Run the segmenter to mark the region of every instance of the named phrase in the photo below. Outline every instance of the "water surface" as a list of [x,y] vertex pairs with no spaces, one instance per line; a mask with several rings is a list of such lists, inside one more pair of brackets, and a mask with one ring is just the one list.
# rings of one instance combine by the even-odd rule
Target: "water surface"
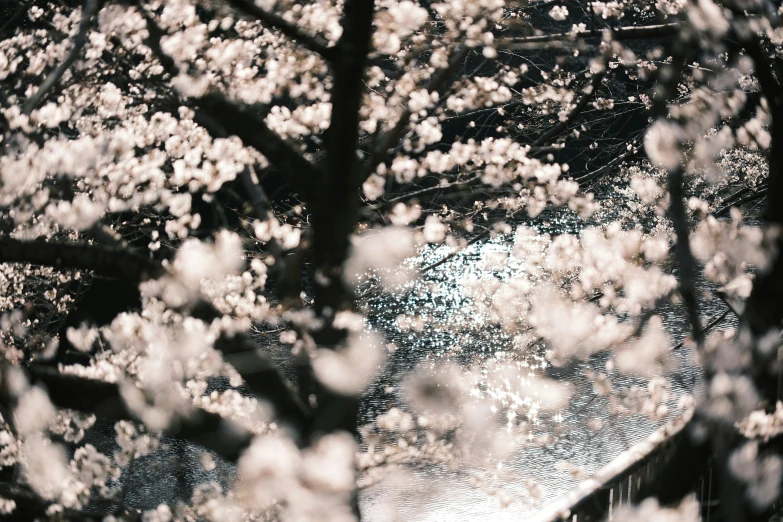
[[[624,450],[646,437],[666,420],[653,421],[640,414],[612,416],[607,397],[595,395],[592,383],[584,376],[587,369],[605,373],[606,355],[597,354],[585,362],[555,369],[545,361],[544,348],[539,346],[527,353],[514,355],[521,372],[544,375],[571,383],[572,397],[569,406],[561,411],[540,413],[530,425],[531,443],[517,453],[499,460],[496,480],[486,488],[475,484],[470,475],[438,466],[426,467],[404,481],[382,482],[362,493],[362,512],[369,522],[385,522],[411,520],[432,522],[447,521],[522,521],[531,517],[546,504],[572,488],[580,479],[607,464]],[[365,396],[366,420],[405,400],[398,396],[396,385],[415,367],[436,369],[443,360],[482,365],[497,361],[507,361],[514,353],[513,340],[473,307],[465,289],[465,281],[492,274],[501,277],[525,277],[525,264],[509,254],[502,268],[483,261],[489,257],[511,253],[513,237],[499,236],[473,245],[449,261],[423,274],[401,294],[376,296],[368,301],[368,316],[372,326],[383,332],[397,348],[376,384]],[[668,376],[670,387],[669,408],[674,412],[680,395],[691,393],[700,380],[688,347],[679,347],[671,352],[673,370]],[[673,348],[682,341],[689,328],[680,307],[665,305],[659,309]],[[716,298],[701,302],[702,313],[707,317],[718,317],[726,308]],[[644,386],[646,382],[611,372],[615,388],[627,388],[634,384]],[[415,262],[424,267],[444,254],[443,248],[425,251]],[[397,317],[410,314],[420,320],[419,329],[400,328]],[[528,493],[529,479],[540,487],[541,498],[534,502]],[[729,313],[719,327],[733,327],[737,320]],[[579,470],[572,474],[562,470],[564,461]],[[710,290],[705,281],[700,281],[700,290]]]

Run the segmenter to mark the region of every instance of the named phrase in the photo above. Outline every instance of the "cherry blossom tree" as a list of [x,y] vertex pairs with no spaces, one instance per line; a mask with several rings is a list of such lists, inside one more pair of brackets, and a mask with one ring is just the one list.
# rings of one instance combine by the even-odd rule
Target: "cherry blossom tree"
[[[781,101],[780,8],[768,2],[648,1],[621,2],[403,1],[176,0],[167,2],[86,0],[82,3],[32,1],[4,7],[0,47],[0,288],[2,364],[0,510],[10,518],[134,518],[122,481],[122,471],[157,448],[161,434],[201,448],[205,470],[219,458],[236,466],[230,489],[207,481],[183,498],[144,513],[143,520],[358,520],[358,489],[421,462],[479,471],[533,437],[533,419],[568,402],[568,387],[531,370],[528,354],[543,352],[541,367],[560,367],[608,353],[607,369],[643,379],[647,388],[619,389],[604,372],[587,375],[618,414],[641,413],[659,421],[672,414],[666,378],[671,341],[660,320],[663,303],[681,304],[690,322],[689,340],[703,371],[704,391],[678,401],[690,424],[662,476],[641,492],[650,499],[627,517],[697,517],[699,511],[685,498],[713,460],[728,520],[767,519],[780,491],[778,356],[783,266],[779,261]],[[395,347],[365,320],[371,295],[405,293],[413,282],[488,237],[506,241],[511,250],[480,261],[496,271],[460,282],[471,308],[511,341],[501,358],[444,362],[433,372],[413,371],[400,384],[405,401],[366,422],[359,417],[360,397]],[[696,281],[701,273],[740,316],[737,331],[714,331],[700,310]],[[94,425],[112,424],[117,449],[112,456],[83,441]],[[410,309],[397,317],[401,329],[437,327]],[[555,232],[548,223],[560,215],[580,224],[576,233]],[[273,357],[282,350],[296,377],[292,384]],[[533,502],[541,493],[533,482],[521,496]],[[742,212],[766,197],[764,213]],[[406,261],[418,255],[428,262],[419,266]],[[516,262],[524,271],[502,272]]]

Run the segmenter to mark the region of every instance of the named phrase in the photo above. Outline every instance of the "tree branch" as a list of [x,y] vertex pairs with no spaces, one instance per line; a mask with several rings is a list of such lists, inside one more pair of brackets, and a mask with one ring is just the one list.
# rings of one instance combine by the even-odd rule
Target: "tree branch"
[[[716,217],[723,217],[727,216],[732,208],[739,207],[747,203],[766,197],[768,192],[764,186],[740,199],[736,199],[729,203],[727,203],[721,208],[712,213]],[[750,189],[744,189],[743,195],[750,191]]]
[[[590,30],[581,32],[570,32],[547,34],[513,38],[497,39],[493,44],[498,50],[519,50],[533,48],[541,44],[556,42],[574,42],[580,39],[593,38],[599,38],[603,36],[605,30]],[[683,27],[678,23],[669,23],[644,26],[623,27],[612,30],[613,39],[619,41],[638,39],[649,39],[660,38],[675,35]]]
[[[690,436],[678,444],[678,457],[672,460],[663,470],[665,475],[639,492],[639,498],[655,495],[665,503],[679,500],[691,491],[698,476],[694,471],[706,467],[707,460],[712,456],[723,516],[727,520],[768,520],[770,513],[757,511],[747,502],[746,487],[730,469],[729,457],[744,441],[731,422],[710,418],[701,408],[697,408],[694,419],[696,425],[709,430],[709,436],[695,440]],[[689,247],[689,228],[684,204],[683,183],[684,166],[681,161],[676,167],[669,169],[668,187],[670,195],[670,206],[669,211],[677,238],[676,245],[676,256],[679,269],[678,280],[698,351],[703,352],[704,333],[699,320],[694,282],[695,264]],[[660,76],[660,87],[653,98],[652,117],[664,119],[668,113],[667,103],[676,93],[683,66],[687,60],[693,42],[687,36],[669,47],[673,57],[668,74]],[[716,372],[725,370],[711,363],[711,358],[705,356],[705,382],[710,383]],[[767,389],[758,373],[759,369],[757,363],[751,370],[756,388],[764,393]],[[757,277],[750,302],[760,282]],[[746,312],[739,322],[747,324]],[[672,490],[670,483],[679,486]],[[737,369],[729,369],[736,376]]]
[[261,352],[256,344],[244,334],[237,334],[231,338],[221,337],[215,342],[215,348],[223,354],[226,361],[233,366],[240,373],[249,389],[262,400],[268,400],[275,409],[276,416],[283,422],[290,425],[301,433],[308,433],[311,413],[308,407],[300,401],[296,392],[271,361]]
[[376,212],[385,208],[388,208],[391,204],[412,199],[418,197],[435,193],[439,194],[443,194],[459,190],[479,184],[481,180],[481,175],[479,174],[468,179],[454,182],[444,185],[438,185],[424,188],[401,194],[392,198],[371,206],[366,209],[367,212]]
[[314,268],[322,273],[326,280],[326,285],[316,285],[315,304],[318,315],[325,309],[336,311],[347,308],[353,297],[340,276],[343,264],[348,255],[350,244],[349,237],[356,227],[359,204],[358,192],[362,183],[358,153],[360,110],[365,89],[364,76],[371,45],[375,2],[371,0],[345,0],[341,24],[343,33],[337,45],[338,56],[333,66],[333,86],[330,94],[332,105],[330,124],[324,135],[326,154],[323,164],[324,174],[317,187],[317,199],[311,201],[313,240]]
[[705,338],[700,322],[694,281],[695,277],[695,263],[690,249],[689,236],[690,232],[684,203],[683,184],[683,172],[681,167],[673,171],[669,172],[668,183],[668,189],[670,197],[670,206],[669,211],[671,216],[673,227],[677,237],[676,244],[676,256],[678,268],[679,291],[683,299],[690,323],[694,339],[700,346]]
[[470,246],[485,238],[490,236],[493,230],[494,225],[504,220],[512,220],[522,212],[526,210],[523,206],[522,208],[516,210],[504,218],[499,219],[492,223],[493,226],[485,228],[483,231],[472,238],[463,246],[455,249],[450,253],[439,260],[420,269],[419,274],[429,271],[444,264],[465,251]]
[[[680,164],[668,171],[669,212],[676,237],[675,255],[678,267],[679,292],[682,296],[692,331],[693,338],[700,348],[704,339],[699,317],[695,286],[695,262],[690,247],[689,237],[690,231],[684,201],[683,182],[684,166]],[[682,71],[691,51],[685,49],[692,43],[688,38],[682,38],[679,43],[679,47],[672,51],[672,62],[659,76],[660,88],[656,89],[650,113],[653,118],[662,119],[668,116],[668,101],[674,97],[682,75]]]
[[780,86],[773,73],[773,65],[762,46],[760,37],[756,34],[752,34],[743,40],[743,45],[754,63],[754,72],[758,80],[761,90],[768,102],[772,112],[777,113],[783,112],[783,93]]
[[626,158],[634,154],[634,150],[622,153],[604,165],[595,170],[573,178],[580,186],[580,188],[584,188],[601,175],[611,170],[615,166]]
[[[306,159],[297,150],[268,127],[263,120],[250,111],[227,99],[222,94],[214,93],[193,100],[200,110],[196,110],[196,120],[212,134],[234,135],[240,138],[245,145],[253,147],[260,152],[277,168],[292,180],[292,184],[305,200],[310,201],[313,196],[313,185],[319,177],[318,169]],[[215,124],[219,125],[222,129],[216,129]]]
[[165,273],[165,269],[159,264],[122,247],[81,243],[70,243],[47,241],[20,240],[9,238],[0,238],[0,263],[21,263],[92,271],[101,276],[124,279],[137,282],[159,277]]
[[249,194],[252,207],[255,214],[258,219],[266,219],[268,213],[271,209],[271,204],[269,198],[263,188],[253,178],[250,167],[246,166],[239,175],[242,184]]
[[230,5],[242,12],[256,18],[264,25],[270,28],[274,28],[293,41],[314,52],[320,55],[328,61],[334,61],[337,55],[335,47],[329,47],[327,42],[322,38],[318,36],[312,36],[303,32],[295,25],[290,23],[283,18],[275,14],[269,12],[261,8],[253,2],[248,0],[227,0]]
[[351,183],[358,186],[358,178],[355,168],[357,164],[356,153],[359,135],[360,110],[365,87],[363,80],[367,58],[371,48],[372,24],[374,9],[374,0],[347,0],[345,4],[342,24],[343,34],[338,43],[339,60],[335,68],[332,95],[332,116],[325,138],[328,154],[327,161],[330,165],[329,177],[339,177],[352,178]]
[[[33,365],[29,369],[34,381],[45,386],[53,404],[60,408],[65,408],[93,414],[101,418],[114,421],[123,420],[139,421],[136,415],[128,408],[117,384],[60,373],[57,369],[42,365]],[[243,450],[249,445],[253,435],[231,421],[216,414],[195,408],[189,416],[178,418],[166,431],[169,435],[187,440],[213,451],[229,461],[236,462]]]
[[[318,178],[317,169],[294,148],[268,127],[260,117],[226,98],[221,94],[213,93],[197,98],[190,98],[196,106],[196,121],[214,137],[225,137],[233,134],[239,137],[246,146],[250,146],[258,150],[276,167],[290,177],[297,191],[307,200],[311,197],[313,182]],[[158,59],[163,67],[172,77],[178,75],[179,71],[173,59],[164,53],[161,47],[161,38],[166,34],[150,15],[137,3],[136,5],[146,22],[149,35],[145,42]]]
[[755,72],[762,94],[767,100],[770,109],[771,123],[769,128],[771,143],[768,152],[768,164],[769,168],[768,183],[768,200],[765,216],[768,222],[783,226],[783,207],[780,203],[783,192],[783,155],[780,148],[783,143],[783,89],[780,82],[782,71],[770,59],[762,45],[761,37],[756,34],[749,34],[742,42],[746,50],[753,60]]
[[[126,249],[113,246],[82,244],[50,243],[41,241],[26,241],[4,238],[0,238],[0,262],[26,263],[91,271],[102,276],[138,282],[162,276],[166,271],[160,264],[140,256]],[[309,423],[309,410],[298,401],[296,394],[270,361],[255,351],[257,347],[241,334],[229,339],[220,338],[214,347],[222,352],[244,378],[249,388],[263,400],[267,400],[274,406],[279,417],[299,429],[306,429]]]
[[540,135],[532,142],[531,147],[538,147],[552,138],[557,136],[568,128],[587,106],[590,101],[594,98],[595,94],[600,86],[608,68],[609,53],[605,53],[603,60],[603,69],[599,72],[594,74],[591,82],[588,88],[584,92],[582,96],[573,108],[568,114],[565,121],[560,121],[555,125]]
[[13,25],[19,18],[22,14],[28,12],[33,2],[32,0],[27,0],[26,2],[20,3],[16,11],[0,27],[0,36],[4,35],[9,29],[16,29]]
[[[410,109],[406,108],[400,115],[394,127],[379,137],[378,143],[371,155],[369,162],[364,167],[361,176],[362,180],[366,180],[375,170],[381,162],[385,160],[388,154],[388,150],[394,146],[404,134],[406,130],[412,114]],[[465,47],[455,52],[451,58],[447,67],[439,70],[431,77],[430,81],[426,87],[427,91],[442,94],[446,89],[449,80],[457,69],[464,61],[471,49]]]
[[[317,316],[324,320],[323,327],[313,333],[314,341],[324,347],[336,349],[345,338],[347,332],[334,326],[332,320],[335,313],[349,308],[356,302],[353,293],[342,278],[343,265],[349,254],[350,236],[354,231],[358,220],[359,201],[358,192],[361,186],[361,169],[357,155],[359,136],[360,110],[365,90],[364,75],[371,48],[375,0],[345,0],[341,24],[343,32],[337,45],[338,56],[333,64],[333,84],[330,94],[332,105],[330,124],[324,136],[327,154],[324,163],[324,175],[317,187],[317,199],[312,202],[312,246],[314,271],[324,279],[315,286],[315,307]],[[317,409],[314,413],[311,428],[312,432],[344,430],[356,437],[358,433],[357,420],[359,406],[359,397],[338,395],[322,385],[316,389]],[[351,505],[356,519],[360,518],[358,500],[354,491],[351,498]],[[302,365],[301,369],[305,375],[307,382],[315,382],[310,365]]]
[[65,73],[73,64],[78,58],[87,41],[87,33],[89,30],[93,19],[98,9],[99,0],[86,0],[82,9],[82,17],[77,34],[73,41],[73,46],[65,60],[49,74],[34,95],[29,98],[23,107],[23,113],[28,115],[37,108],[49,91],[55,87]]
[[164,52],[161,47],[161,40],[165,33],[153,18],[147,12],[140,0],[130,0],[144,19],[147,27],[148,35],[144,42],[151,50],[168,74],[173,77],[177,76],[179,71],[174,60]]

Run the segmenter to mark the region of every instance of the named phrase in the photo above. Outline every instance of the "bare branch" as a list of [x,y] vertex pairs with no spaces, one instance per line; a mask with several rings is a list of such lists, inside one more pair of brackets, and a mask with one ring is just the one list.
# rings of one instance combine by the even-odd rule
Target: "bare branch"
[[269,12],[261,8],[253,2],[248,0],[229,0],[229,4],[235,8],[261,21],[265,26],[276,29],[291,40],[320,55],[328,61],[333,61],[336,57],[336,47],[328,47],[328,42],[318,36],[312,36],[303,32],[295,25],[289,22],[277,15]]
[[0,28],[0,36],[4,35],[6,31],[12,28],[17,19],[24,13],[28,12],[33,2],[32,0],[28,0],[24,3],[20,3],[16,11],[6,21]]
[[375,212],[387,207],[394,203],[405,201],[410,199],[435,193],[439,194],[443,194],[469,187],[476,185],[481,181],[481,175],[477,175],[466,180],[457,181],[444,185],[438,185],[408,192],[397,196],[377,204],[367,209],[370,212]]
[[[684,165],[678,165],[668,170],[669,213],[676,236],[675,256],[678,268],[679,291],[683,299],[694,339],[700,349],[704,339],[704,333],[700,323],[695,286],[695,261],[691,252],[689,239],[690,229],[684,202],[685,195],[683,188]],[[686,38],[681,38],[676,49],[672,51],[672,62],[659,74],[659,87],[655,92],[650,113],[652,117],[660,120],[668,116],[668,101],[674,98],[686,62],[691,51],[688,47],[691,42]]]
[[[420,273],[424,273],[444,264],[465,251],[470,246],[487,237],[489,237],[493,229],[489,227],[472,238],[461,248],[456,249],[436,262],[421,268]],[[515,211],[505,218],[506,219],[510,220],[514,218],[522,212],[527,210],[523,207]],[[492,224],[494,225],[503,220],[499,219]]]
[[99,0],[86,0],[82,10],[82,17],[77,34],[73,41],[73,45],[66,59],[49,74],[34,95],[29,98],[23,107],[23,112],[28,115],[38,107],[50,90],[52,90],[66,72],[78,58],[87,41],[87,33],[89,30],[93,19],[98,9]]
[[763,198],[767,196],[768,192],[767,187],[760,187],[758,190],[752,191],[748,188],[741,190],[742,195],[746,194],[750,191],[750,194],[744,197],[735,199],[728,203],[727,203],[721,208],[715,211],[713,215],[717,217],[724,217],[729,215],[731,209]]
[[695,262],[690,247],[689,236],[690,232],[684,203],[683,182],[683,172],[682,167],[669,172],[668,183],[668,189],[670,197],[670,204],[669,211],[676,236],[676,249],[675,253],[678,267],[679,290],[684,302],[690,323],[694,340],[701,346],[704,339],[704,333],[700,323],[695,286]]
[[[588,38],[601,38],[604,34],[604,30],[588,30],[590,31],[556,33],[513,38],[502,38],[494,41],[493,46],[500,50],[518,50],[534,48],[543,44],[555,42],[575,42]],[[674,35],[683,27],[678,23],[669,23],[644,26],[621,27],[611,30],[613,39],[620,41],[626,40],[660,38]]]
[[607,163],[606,164],[591,172],[586,173],[580,176],[573,178],[581,187],[585,187],[601,175],[610,171],[618,164],[631,155],[635,154],[635,149],[630,151],[624,152]]
[[251,203],[255,214],[258,219],[265,219],[269,210],[271,210],[271,204],[266,193],[260,185],[254,179],[250,167],[246,166],[239,175],[240,180],[250,196]]

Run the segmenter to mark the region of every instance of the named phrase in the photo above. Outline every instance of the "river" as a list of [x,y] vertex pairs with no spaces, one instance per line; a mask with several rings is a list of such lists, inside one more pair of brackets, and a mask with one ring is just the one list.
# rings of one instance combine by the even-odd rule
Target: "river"
[[[606,354],[595,355],[585,362],[557,369],[546,363],[540,348],[519,359],[520,371],[543,375],[571,383],[571,401],[565,409],[538,415],[530,425],[533,441],[516,453],[493,462],[498,471],[477,485],[474,475],[434,464],[417,470],[403,480],[383,481],[362,493],[362,512],[369,522],[414,520],[423,522],[470,521],[524,521],[585,477],[608,463],[624,450],[643,439],[675,413],[655,422],[641,414],[612,415],[608,398],[594,393],[593,384],[585,376],[585,369],[605,373]],[[368,302],[368,314],[374,327],[384,333],[397,347],[386,369],[366,396],[366,420],[405,400],[388,391],[414,367],[437,368],[440,360],[455,360],[452,346],[459,345],[462,354],[473,354],[472,364],[485,365],[507,360],[513,351],[513,340],[473,308],[464,286],[466,280],[481,279],[487,270],[498,270],[483,262],[488,256],[509,254],[505,276],[524,277],[525,264],[515,261],[511,253],[513,238],[503,235],[475,244],[445,263],[423,274],[400,295],[375,297]],[[658,310],[671,340],[671,369],[666,376],[670,386],[669,409],[674,413],[679,398],[694,391],[699,382],[699,374],[688,348],[679,344],[689,329],[681,309],[668,304]],[[708,319],[720,316],[727,309],[719,299],[712,298],[701,301],[701,311]],[[614,373],[609,373],[614,387],[621,389],[645,382]],[[414,263],[425,266],[443,256],[444,247],[424,252]],[[421,320],[418,329],[400,328],[397,316],[408,313]],[[717,328],[736,327],[736,318],[728,313]],[[540,499],[533,500],[528,493],[531,481],[539,486]],[[703,280],[699,282],[699,290],[709,290],[709,285]]]

